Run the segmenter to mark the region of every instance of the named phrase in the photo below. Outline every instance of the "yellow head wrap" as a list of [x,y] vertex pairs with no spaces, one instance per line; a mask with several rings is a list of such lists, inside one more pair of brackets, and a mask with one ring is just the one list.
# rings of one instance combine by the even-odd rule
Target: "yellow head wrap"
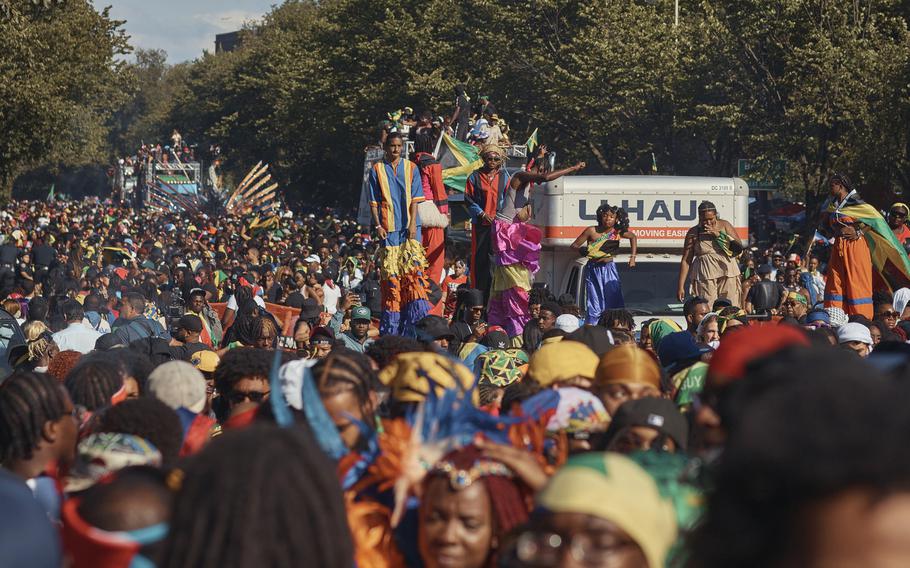
[[[379,373],[379,380],[392,389],[391,398],[399,402],[422,402],[429,392],[432,381],[436,394],[441,396],[445,390],[453,388],[471,389],[475,380],[474,374],[464,365],[441,354],[428,352],[401,353]],[[476,405],[478,395],[476,389],[473,394]]]

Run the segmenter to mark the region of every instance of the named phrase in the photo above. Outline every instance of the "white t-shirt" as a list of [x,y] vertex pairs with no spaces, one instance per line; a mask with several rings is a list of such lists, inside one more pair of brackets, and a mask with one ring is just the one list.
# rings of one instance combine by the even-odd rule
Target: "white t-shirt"
[[[227,301],[226,309],[229,309],[235,312],[238,310],[238,305],[234,295],[231,295]],[[266,308],[265,302],[261,296],[257,295],[253,298],[257,305],[263,309],[267,309]]]
[[327,284],[323,284],[322,288],[324,295],[323,305],[328,313],[333,315],[336,314],[338,302],[341,296],[341,287],[337,285],[331,287]]

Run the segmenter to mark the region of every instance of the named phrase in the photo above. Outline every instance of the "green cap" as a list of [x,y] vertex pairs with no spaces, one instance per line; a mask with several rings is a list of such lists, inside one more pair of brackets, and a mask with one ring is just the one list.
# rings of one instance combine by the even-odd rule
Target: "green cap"
[[352,309],[351,316],[351,321],[362,320],[371,321],[371,313],[370,309],[364,306],[357,306]]

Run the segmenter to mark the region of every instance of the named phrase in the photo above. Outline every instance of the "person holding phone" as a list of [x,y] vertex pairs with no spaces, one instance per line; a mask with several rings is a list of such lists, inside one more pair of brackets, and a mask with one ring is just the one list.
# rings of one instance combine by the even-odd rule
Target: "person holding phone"
[[698,206],[699,224],[689,229],[685,238],[679,277],[677,295],[680,302],[687,297],[686,283],[691,271],[691,291],[694,295],[707,299],[710,306],[718,298],[739,302],[741,298],[741,274],[739,266],[735,259],[742,251],[742,246],[732,224],[718,216],[716,207],[712,202],[704,201]]

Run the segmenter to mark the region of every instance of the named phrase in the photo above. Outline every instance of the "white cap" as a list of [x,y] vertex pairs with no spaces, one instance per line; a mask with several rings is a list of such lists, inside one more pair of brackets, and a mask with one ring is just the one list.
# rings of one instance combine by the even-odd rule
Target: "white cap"
[[571,314],[563,314],[558,316],[556,320],[555,327],[564,331],[567,333],[571,333],[575,331],[580,327],[578,318]]
[[315,262],[320,264],[321,260],[318,255],[313,254],[309,256],[304,259],[304,262],[309,263]]
[[864,324],[854,322],[845,324],[838,328],[838,342],[843,343],[855,341],[858,341],[871,346],[873,343],[869,329]]
[[206,398],[206,385],[204,377],[193,365],[185,361],[171,361],[157,366],[148,377],[148,387],[151,394],[175,410],[182,407],[197,413],[203,409]]

